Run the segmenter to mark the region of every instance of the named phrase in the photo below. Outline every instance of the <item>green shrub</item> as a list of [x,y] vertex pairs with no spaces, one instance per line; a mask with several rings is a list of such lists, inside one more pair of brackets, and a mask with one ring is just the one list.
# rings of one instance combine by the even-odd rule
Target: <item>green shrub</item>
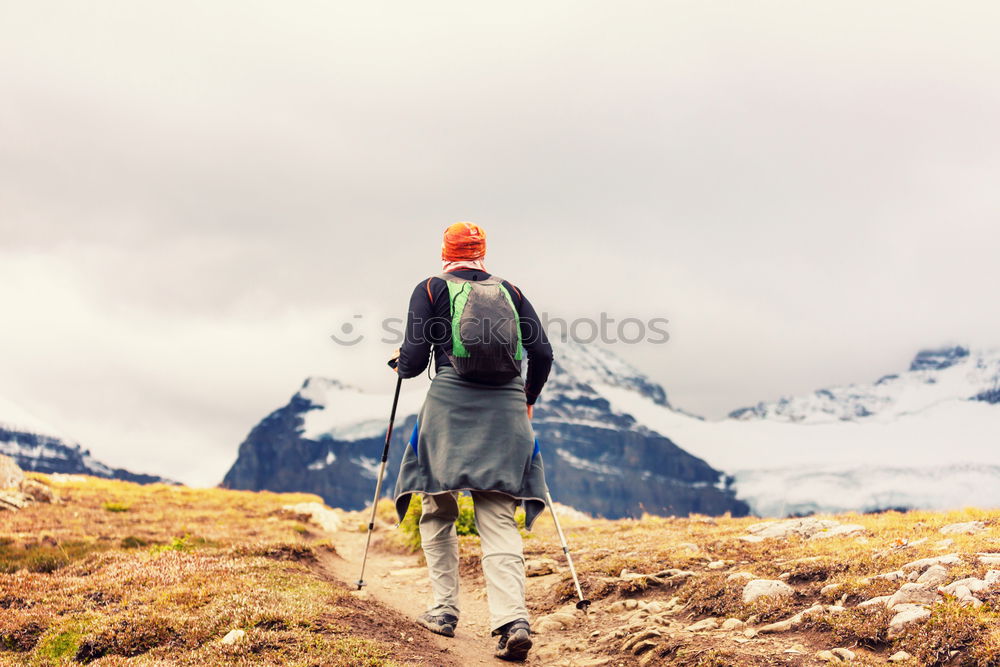
[[80,632],[69,630],[65,630],[57,633],[45,635],[36,647],[36,651],[41,657],[56,661],[65,658],[71,658],[77,653],[82,636]]
[[106,511],[113,512],[125,512],[129,511],[130,507],[122,503],[114,502],[107,502],[102,506]]
[[189,542],[190,536],[186,534],[184,536],[176,537],[168,544],[156,545],[151,549],[151,553],[155,554],[167,551],[188,551],[194,546]]
[[[422,514],[421,494],[412,494],[407,513],[398,530],[401,537],[391,539],[409,550],[415,552],[421,548],[421,542],[419,530],[419,521]],[[478,536],[475,521],[474,501],[470,495],[458,495],[458,516],[456,520],[456,533],[460,536]],[[524,538],[528,535],[524,532],[525,521],[525,512],[519,508],[515,513],[515,520]]]

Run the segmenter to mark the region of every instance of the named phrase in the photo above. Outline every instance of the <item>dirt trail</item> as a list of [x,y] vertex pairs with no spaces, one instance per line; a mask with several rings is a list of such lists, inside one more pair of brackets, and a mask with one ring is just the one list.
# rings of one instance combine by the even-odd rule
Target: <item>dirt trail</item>
[[[489,617],[482,580],[463,574],[460,591],[461,618],[454,638],[446,638],[429,632],[415,623],[406,632],[424,635],[432,640],[441,650],[442,660],[436,665],[508,665],[513,664],[492,657],[497,638],[490,636]],[[369,553],[365,576],[367,594],[372,598],[400,612],[408,618],[414,619],[425,610],[430,599],[430,586],[425,567],[421,565],[417,555],[388,554],[373,548]],[[320,563],[329,573],[349,586],[358,579],[365,541],[365,534],[346,532],[335,533],[334,542],[337,553],[323,556]],[[540,666],[545,663],[537,658],[538,649],[544,646],[544,636],[534,636],[535,646],[528,661],[520,664]],[[528,578],[529,595],[543,583],[535,578]]]

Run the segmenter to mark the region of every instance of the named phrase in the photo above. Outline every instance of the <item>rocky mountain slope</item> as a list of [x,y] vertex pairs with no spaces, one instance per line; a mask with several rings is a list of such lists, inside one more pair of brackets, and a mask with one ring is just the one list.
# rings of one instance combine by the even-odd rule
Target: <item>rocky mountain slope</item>
[[112,479],[118,479],[139,483],[174,482],[155,475],[136,473],[120,468],[114,468],[94,458],[89,451],[65,436],[60,434],[58,430],[9,400],[0,398],[0,455],[10,456],[24,470],[48,473],[83,474]]
[[[597,383],[631,393],[666,411],[673,412],[663,388],[604,349],[567,343],[558,348],[556,364],[535,415],[534,427],[543,453],[548,483],[555,499],[584,511],[611,518],[640,515],[644,511],[669,515],[685,515],[691,513],[744,515],[749,509],[728,489],[728,479],[719,471],[676,445],[670,438],[637,422],[633,416],[616,409],[592,387]],[[282,491],[309,491],[322,496],[329,504],[350,509],[363,507],[371,499],[391,396],[366,394],[336,380],[310,377],[288,403],[259,422],[240,446],[238,458],[222,483],[229,488]],[[419,384],[402,392],[388,469],[389,488],[398,468],[404,444],[410,436],[426,389]]]

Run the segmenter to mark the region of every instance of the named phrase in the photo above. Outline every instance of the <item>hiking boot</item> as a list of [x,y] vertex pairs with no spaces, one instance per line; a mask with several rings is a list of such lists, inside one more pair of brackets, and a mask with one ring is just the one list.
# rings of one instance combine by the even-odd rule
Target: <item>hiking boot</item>
[[449,637],[454,637],[456,627],[458,620],[456,616],[446,613],[438,615],[431,615],[428,613],[424,613],[417,618],[417,623],[434,633]]
[[525,660],[532,645],[530,634],[530,627],[526,619],[518,619],[496,629],[493,634],[501,634],[494,657],[507,661],[520,662]]

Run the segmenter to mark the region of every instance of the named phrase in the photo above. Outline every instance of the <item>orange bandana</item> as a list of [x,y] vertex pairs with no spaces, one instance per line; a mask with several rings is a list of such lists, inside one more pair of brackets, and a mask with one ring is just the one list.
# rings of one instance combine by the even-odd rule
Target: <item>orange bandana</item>
[[445,231],[442,246],[442,260],[449,261],[478,260],[485,256],[486,248],[486,236],[484,231],[477,225],[467,222],[459,222],[448,227]]

